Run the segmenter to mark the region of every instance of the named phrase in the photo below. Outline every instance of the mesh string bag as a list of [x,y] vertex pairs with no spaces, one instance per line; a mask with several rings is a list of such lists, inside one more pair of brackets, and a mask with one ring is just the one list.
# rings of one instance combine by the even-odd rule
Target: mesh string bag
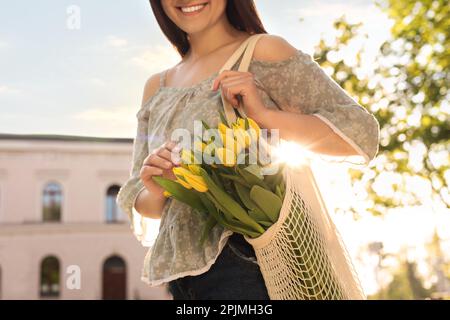
[[[338,231],[328,213],[311,169],[309,157],[300,164],[295,166],[286,164],[283,168],[283,173],[286,189],[278,221],[257,238],[244,237],[253,246],[270,298],[274,300],[342,300],[353,299],[360,300],[366,298],[346,248]],[[249,37],[236,51],[222,68],[221,71],[229,69],[243,53],[244,54],[238,69],[240,71],[247,71],[256,43],[262,34],[257,34]],[[222,97],[224,112],[229,125],[236,120],[236,114],[234,108]],[[241,116],[245,117],[244,109],[240,105],[237,110]]]
[[255,239],[245,238],[253,247],[271,299],[284,300],[298,299],[305,300],[318,300],[366,299],[348,253],[340,235],[329,215],[321,197],[308,161],[297,167],[285,166],[283,174],[286,184],[286,192],[278,221],[273,225],[262,235]]

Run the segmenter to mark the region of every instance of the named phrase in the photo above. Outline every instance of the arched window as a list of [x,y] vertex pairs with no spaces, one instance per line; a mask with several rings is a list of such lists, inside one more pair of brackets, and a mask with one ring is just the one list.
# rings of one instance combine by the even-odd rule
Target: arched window
[[62,197],[62,189],[59,184],[54,182],[50,182],[44,187],[43,194],[43,222],[57,222],[61,221]]
[[47,256],[42,260],[40,268],[40,294],[41,298],[50,297],[59,297],[60,293],[60,265],[59,261],[56,257],[52,256]]
[[125,300],[127,297],[127,278],[126,263],[121,257],[117,256],[112,256],[105,260],[103,265],[102,286],[102,299],[107,300]]
[[109,223],[119,222],[124,220],[124,214],[120,208],[118,206],[116,202],[117,195],[120,189],[120,185],[112,185],[107,189],[106,200],[106,213],[105,211],[106,221]]

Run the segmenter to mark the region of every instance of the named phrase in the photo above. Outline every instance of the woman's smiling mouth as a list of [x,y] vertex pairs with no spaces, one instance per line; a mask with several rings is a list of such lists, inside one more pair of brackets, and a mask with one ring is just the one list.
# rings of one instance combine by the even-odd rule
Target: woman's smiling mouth
[[190,16],[195,15],[201,12],[209,3],[207,2],[203,3],[200,3],[187,6],[177,7],[177,8],[183,15]]

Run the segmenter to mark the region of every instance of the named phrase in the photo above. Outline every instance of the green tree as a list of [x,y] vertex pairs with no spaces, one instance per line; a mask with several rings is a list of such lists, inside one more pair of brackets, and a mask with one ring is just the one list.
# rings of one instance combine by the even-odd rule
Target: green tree
[[[376,4],[392,19],[391,37],[381,47],[374,66],[373,75],[361,75],[363,47],[356,53],[352,63],[346,63],[343,58],[335,60],[329,59],[347,47],[351,41],[366,36],[360,34],[361,23],[357,24],[348,23],[344,16],[334,22],[334,26],[338,33],[333,43],[327,43],[322,39],[317,46],[314,54],[315,60],[323,67],[332,71],[331,76],[362,105],[376,116],[380,124],[380,148],[377,158],[370,167],[363,170],[349,169],[354,184],[358,189],[361,185],[367,190],[368,204],[367,210],[376,215],[382,215],[390,208],[422,204],[429,197],[449,207],[450,203],[449,189],[450,171],[450,125],[449,121],[450,95],[448,88],[450,81],[450,44],[449,40],[450,26],[450,6],[447,0],[407,0],[401,1],[385,0]],[[413,187],[416,180],[427,187],[430,192],[428,196]],[[357,214],[356,208],[350,207],[345,209]]]
[[421,280],[416,271],[416,264],[412,262],[408,262],[407,260],[402,260],[397,271],[395,272],[391,281],[386,287],[381,289],[377,294],[369,297],[369,299],[402,300],[417,300],[424,299],[430,296],[430,292],[423,285]]

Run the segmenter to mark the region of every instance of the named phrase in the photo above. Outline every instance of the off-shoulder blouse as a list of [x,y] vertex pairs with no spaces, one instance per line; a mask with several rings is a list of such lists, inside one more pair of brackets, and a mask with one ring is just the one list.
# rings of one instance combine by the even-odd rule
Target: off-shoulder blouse
[[[358,152],[358,156],[345,157],[341,160],[367,166],[378,152],[379,138],[379,124],[375,117],[345,92],[307,53],[298,49],[295,54],[281,61],[264,61],[252,59],[248,70],[255,76],[258,89],[266,107],[316,116],[323,121]],[[202,119],[212,126],[217,125],[220,120],[218,110],[222,108],[220,90],[213,92],[211,86],[216,73],[192,87],[168,87],[164,85],[165,73],[162,74],[159,88],[153,96],[143,104],[137,114],[137,130],[133,145],[132,163],[129,177],[119,190],[116,201],[123,211],[130,217],[132,230],[138,239],[145,244],[149,219],[141,217],[134,208],[135,201],[139,192],[145,188],[139,176],[143,161],[151,151],[169,139],[172,131],[178,128],[186,128],[192,133],[194,121]],[[164,206],[157,236],[148,250],[142,269],[142,280],[153,286],[189,275],[196,275],[206,272],[215,261],[232,232],[218,225],[213,229],[204,245],[200,246],[198,241],[204,221],[201,215],[197,214],[188,206],[168,197]],[[235,64],[232,69],[236,71],[242,56]]]

